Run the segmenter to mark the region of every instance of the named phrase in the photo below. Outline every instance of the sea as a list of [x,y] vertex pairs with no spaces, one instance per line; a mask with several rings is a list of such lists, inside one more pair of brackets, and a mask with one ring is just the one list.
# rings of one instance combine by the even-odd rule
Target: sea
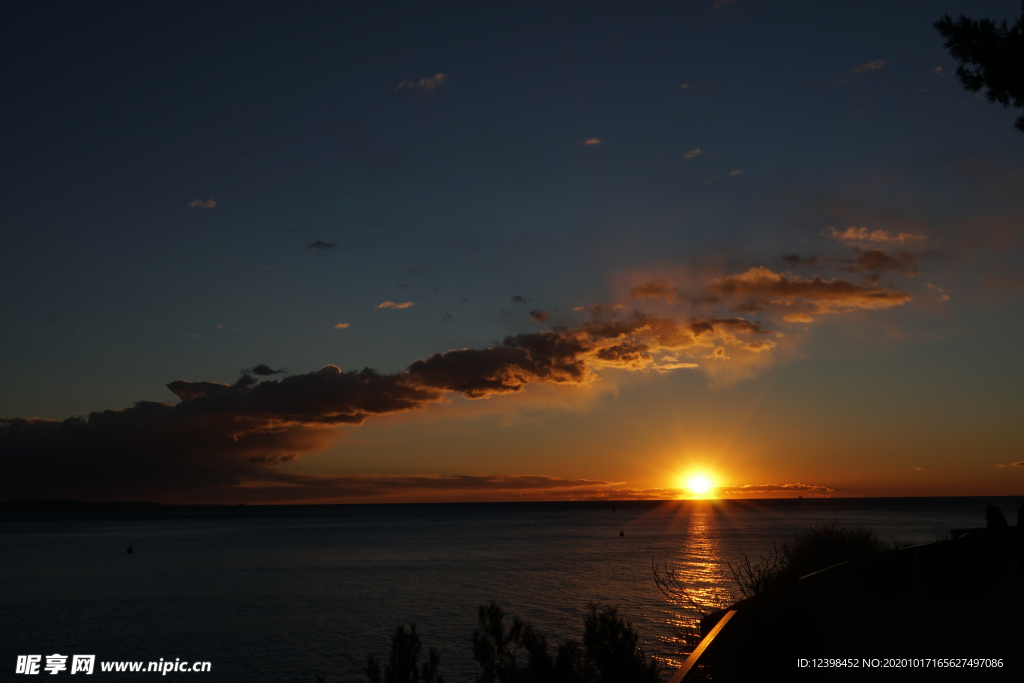
[[[270,506],[171,506],[28,509],[0,505],[0,680],[26,680],[15,672],[18,655],[96,655],[96,661],[210,661],[210,673],[168,672],[166,677],[182,680],[313,683],[319,673],[329,682],[364,681],[367,655],[387,660],[391,635],[399,624],[415,624],[424,649],[436,648],[446,681],[474,681],[479,671],[471,643],[480,605],[493,601],[546,635],[551,646],[568,639],[581,640],[588,602],[617,607],[619,615],[632,622],[645,652],[666,664],[665,681],[684,658],[678,628],[694,624],[700,613],[740,598],[730,571],[745,555],[755,560],[814,524],[830,521],[871,528],[879,537],[914,545],[948,537],[951,529],[984,526],[986,505],[998,504],[1009,519],[1015,517],[1020,498],[912,498],[642,501]],[[666,599],[654,583],[654,566],[663,575],[670,569],[698,604]],[[101,672],[97,663],[95,676],[102,681],[150,680],[161,674]]]

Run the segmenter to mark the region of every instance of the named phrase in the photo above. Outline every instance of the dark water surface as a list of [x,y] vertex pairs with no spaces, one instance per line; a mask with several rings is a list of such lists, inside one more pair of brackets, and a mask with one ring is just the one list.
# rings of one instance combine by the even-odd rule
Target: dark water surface
[[[732,587],[725,562],[768,552],[774,540],[787,541],[809,523],[833,519],[873,528],[881,537],[928,543],[953,528],[984,526],[985,505],[995,502],[1009,515],[1021,501],[995,498],[893,498],[732,501],[224,507],[177,507],[67,512],[0,512],[0,680],[28,680],[13,674],[17,654],[96,654],[98,660],[211,660],[212,674],[168,673],[168,679],[312,682],[314,672],[328,672],[328,681],[360,681],[367,653],[386,658],[390,633],[398,622],[416,622],[424,646],[439,650],[442,672],[449,681],[473,681],[478,670],[472,656],[471,639],[479,603],[491,600],[532,623],[553,642],[580,637],[587,601],[616,605],[640,633],[645,650],[672,664],[680,661],[672,626],[695,618],[694,611],[666,603],[653,585],[651,561],[673,563],[704,600],[717,590],[729,599]],[[147,680],[160,675],[97,673],[97,680]]]

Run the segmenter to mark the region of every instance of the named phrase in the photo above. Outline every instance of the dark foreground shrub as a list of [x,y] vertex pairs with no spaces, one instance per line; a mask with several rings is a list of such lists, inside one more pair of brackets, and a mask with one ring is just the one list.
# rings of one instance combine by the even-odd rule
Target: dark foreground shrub
[[[646,655],[638,644],[639,638],[631,623],[619,617],[617,608],[588,603],[582,642],[565,641],[550,654],[546,637],[518,617],[512,617],[511,627],[506,628],[504,612],[495,602],[479,606],[478,626],[473,635],[473,654],[481,668],[477,683],[658,683],[660,663]],[[399,625],[391,638],[391,652],[388,662],[382,666],[372,655],[368,657],[365,671],[371,683],[444,683],[438,672],[439,658],[435,650],[430,649],[427,663],[420,665],[419,658],[422,647],[414,625]],[[318,673],[317,680],[323,683],[326,677]]]
[[833,520],[812,525],[802,531],[792,543],[784,543],[780,549],[776,546],[766,555],[753,562],[746,554],[736,567],[728,565],[744,596],[750,597],[778,583],[805,575],[845,561],[856,559],[876,552],[898,549],[902,545],[894,539],[887,541],[880,538],[869,528],[849,526]]
[[660,664],[645,654],[638,644],[639,637],[631,623],[619,618],[617,608],[588,603],[584,626],[583,642],[567,641],[557,646],[554,654],[549,653],[546,638],[528,623],[513,616],[511,628],[505,630],[503,610],[492,602],[479,608],[479,627],[473,635],[474,655],[482,669],[477,683],[655,683],[659,680]]
[[417,634],[415,624],[410,625],[408,632],[403,624],[399,624],[391,640],[391,652],[388,662],[382,667],[373,655],[368,656],[365,671],[371,683],[443,683],[444,678],[437,674],[439,656],[433,648],[429,649],[428,661],[419,666],[421,643]]

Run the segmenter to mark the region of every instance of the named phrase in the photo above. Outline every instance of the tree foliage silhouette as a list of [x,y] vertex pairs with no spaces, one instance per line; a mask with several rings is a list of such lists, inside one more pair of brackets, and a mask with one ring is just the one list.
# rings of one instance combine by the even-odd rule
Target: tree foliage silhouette
[[[944,37],[944,46],[959,64],[956,73],[965,90],[976,93],[985,88],[987,101],[1000,103],[1005,107],[1024,108],[1024,0],[1022,0],[1022,14],[1011,28],[1005,19],[1000,24],[990,19],[973,20],[962,15],[955,21],[947,14],[934,23],[934,28]],[[1016,119],[1015,128],[1024,133],[1024,114]]]
[[473,653],[482,668],[477,683],[657,683],[660,670],[659,663],[646,655],[638,645],[639,637],[632,624],[618,617],[617,608],[588,603],[584,626],[583,644],[567,641],[558,646],[554,655],[548,653],[547,640],[528,623],[513,616],[511,629],[505,630],[503,610],[492,602],[479,608],[479,629],[473,633]]
[[398,624],[391,640],[391,652],[388,663],[383,666],[371,655],[367,657],[366,673],[371,683],[443,683],[444,678],[437,674],[439,657],[435,649],[429,649],[428,661],[420,666],[418,661],[422,646],[416,631],[415,623],[410,625],[408,631],[403,624]]

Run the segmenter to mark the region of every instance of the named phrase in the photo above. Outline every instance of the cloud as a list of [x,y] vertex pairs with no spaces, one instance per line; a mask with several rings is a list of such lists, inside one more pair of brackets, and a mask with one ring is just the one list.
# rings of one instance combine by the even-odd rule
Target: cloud
[[730,171],[728,175],[729,177],[733,177],[744,174],[743,173],[743,171],[739,169],[735,169],[735,170]]
[[398,303],[387,300],[376,306],[377,309],[407,309],[412,307],[416,305],[415,302],[406,302]]
[[716,347],[711,354],[702,357],[706,359],[717,360],[728,360],[731,358],[726,355],[725,347]]
[[885,64],[885,60],[877,60],[859,65],[850,71],[853,73],[861,74],[876,70],[883,68]]
[[1003,464],[996,464],[995,467],[998,468],[1004,468],[1007,466]]
[[717,487],[718,491],[732,493],[771,492],[789,492],[830,493],[835,490],[823,485],[809,485],[798,483],[792,484],[771,484],[728,486]]
[[750,351],[757,352],[769,351],[777,346],[776,342],[769,340],[756,340],[744,343],[743,348]]
[[796,323],[809,323],[814,322],[814,318],[807,314],[797,312],[799,313],[794,313],[785,315],[783,319],[787,322]]
[[194,199],[187,206],[191,208],[208,209],[213,209],[216,205],[216,201],[212,199],[205,201]]
[[422,91],[426,94],[430,94],[435,90],[449,81],[449,76],[444,73],[438,73],[431,77],[423,78],[418,81],[401,81],[394,91],[397,92],[403,88]]
[[310,249],[318,253],[323,253],[328,250],[335,248],[337,244],[336,242],[332,243],[326,243],[322,241],[318,240],[305,246]]
[[715,301],[717,297],[743,300],[734,307],[745,312],[755,312],[774,305],[791,305],[797,302],[812,303],[812,312],[829,313],[857,309],[886,309],[905,304],[912,298],[909,294],[890,289],[858,285],[840,279],[824,280],[817,276],[810,280],[800,277],[792,277],[761,267],[753,267],[744,273],[715,279],[707,289],[708,295],[705,300]]
[[865,249],[874,247],[880,244],[897,245],[918,242],[928,239],[926,235],[906,233],[894,233],[884,230],[868,231],[867,227],[850,227],[842,231],[830,226],[819,235],[831,237],[847,245],[860,247]]
[[282,368],[275,370],[265,364],[258,364],[252,368],[240,370],[244,374],[253,374],[261,376],[270,376],[278,374],[283,374],[287,372],[287,368]]
[[634,298],[665,298],[667,302],[671,303],[679,300],[679,288],[670,286],[665,280],[657,280],[656,281],[644,283],[635,286],[630,289],[630,296]]
[[1011,467],[1024,467],[1024,461],[1018,461],[1016,462],[1009,463]]
[[856,255],[851,258],[842,258],[834,256],[820,257],[813,254],[806,256],[792,254],[781,256],[782,260],[793,267],[808,266],[828,266],[835,267],[844,272],[853,273],[869,272],[874,273],[888,272],[900,274],[909,277],[915,277],[921,273],[916,266],[920,259],[918,255],[905,251],[899,251],[894,254],[887,253],[876,247],[865,249],[858,247],[854,247]]
[[704,153],[698,148],[693,149],[689,151],[682,156],[683,159],[690,160]]
[[684,83],[685,84],[681,84],[681,88],[686,90],[690,90],[690,88],[688,84]]
[[346,329],[350,327],[350,324],[346,323],[339,323],[334,326],[334,329]]
[[941,78],[946,78],[942,66],[937,66],[932,69],[928,72],[936,75]]
[[877,248],[867,250],[858,250],[857,257],[841,261],[844,265],[840,266],[840,270],[850,273],[873,272],[891,272],[913,277],[917,276],[921,272],[915,267],[919,257],[904,251],[897,252],[893,255],[888,254]]
[[510,301],[513,303],[526,304],[530,302],[531,300],[525,298],[519,295],[516,295],[511,297]]
[[602,141],[599,138],[593,137],[583,140],[574,142],[575,145],[586,146],[595,146],[601,144]]
[[403,371],[385,375],[370,369],[343,371],[333,364],[308,373],[264,380],[255,368],[232,385],[209,381],[176,380],[166,385],[178,403],[141,401],[125,409],[100,411],[62,421],[0,417],[0,463],[6,475],[0,481],[0,498],[74,498],[88,500],[173,500],[179,502],[225,500],[244,481],[273,479],[277,466],[330,444],[336,426],[357,426],[368,420],[421,409],[455,393],[472,400],[519,393],[532,383],[560,386],[588,386],[602,367],[644,372],[693,367],[670,354],[688,349],[713,347],[719,341],[755,339],[772,333],[759,323],[741,318],[695,318],[684,322],[635,312],[624,318],[614,317],[614,307],[590,307],[590,318],[577,326],[506,337],[503,342],[487,348],[453,350],[416,360]]
[[913,469],[916,471],[926,471],[925,468],[921,467],[914,467]]
[[529,314],[534,321],[538,322],[542,322],[548,319],[553,311],[549,310],[545,310],[539,308],[529,311]]
[[926,287],[935,291],[939,293],[938,302],[942,302],[949,301],[952,297],[941,287],[939,287],[931,283],[927,283]]

